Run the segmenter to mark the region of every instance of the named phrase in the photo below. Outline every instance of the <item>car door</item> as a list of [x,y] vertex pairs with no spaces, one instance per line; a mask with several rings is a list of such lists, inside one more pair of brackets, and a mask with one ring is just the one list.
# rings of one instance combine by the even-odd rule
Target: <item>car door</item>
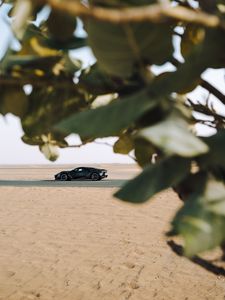
[[81,171],[77,171],[82,168],[76,168],[74,169],[70,172],[70,173],[73,179],[81,178],[80,177]]
[[75,178],[79,179],[80,178],[84,178],[85,177],[85,173],[84,168],[77,168],[76,171]]

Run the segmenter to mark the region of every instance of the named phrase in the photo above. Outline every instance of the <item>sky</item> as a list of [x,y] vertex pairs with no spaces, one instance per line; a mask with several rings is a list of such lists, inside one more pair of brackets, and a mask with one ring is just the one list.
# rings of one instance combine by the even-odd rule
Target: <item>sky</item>
[[[0,165],[7,164],[54,164],[48,161],[39,150],[37,146],[30,146],[25,144],[21,141],[21,137],[23,134],[19,118],[9,114],[4,117],[0,115],[0,136],[1,140],[0,157]],[[109,146],[101,143],[113,144],[117,138],[108,138],[106,139],[98,139],[96,143],[88,144],[80,148],[60,149],[60,155],[55,164],[105,163],[133,163],[134,161],[128,156],[113,153],[112,147]],[[4,6],[0,8],[0,59],[10,43],[15,48],[19,47],[14,39],[10,30],[10,27],[5,17],[5,9]],[[210,82],[222,92],[225,92],[224,70],[207,70],[202,77]],[[81,48],[83,49],[71,53],[71,55],[81,59],[84,63],[84,67],[92,64],[95,60],[89,48]],[[200,87],[188,95],[192,99],[204,100],[207,96],[207,92]],[[215,132],[202,125],[198,125],[197,130],[199,134],[204,136],[213,134]],[[215,107],[218,112],[225,115],[224,107],[211,95],[211,100],[215,102]],[[68,144],[79,144],[80,142],[79,137],[74,134],[67,137]],[[168,64],[162,67],[154,67],[154,73],[158,74],[166,70],[172,70],[172,66]],[[181,60],[180,54],[177,51],[175,54],[177,58]],[[175,48],[178,41],[174,40]],[[44,14],[48,15],[48,9]],[[80,30],[81,35],[83,34],[81,28]]]

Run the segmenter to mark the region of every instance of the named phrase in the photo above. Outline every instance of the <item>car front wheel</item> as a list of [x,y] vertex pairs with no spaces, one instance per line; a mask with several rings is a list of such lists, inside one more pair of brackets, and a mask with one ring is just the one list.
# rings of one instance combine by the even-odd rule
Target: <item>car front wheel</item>
[[92,173],[91,176],[91,180],[94,181],[98,181],[100,178],[99,174],[95,173]]
[[67,181],[68,179],[68,175],[64,173],[65,174],[61,174],[60,179],[62,181]]

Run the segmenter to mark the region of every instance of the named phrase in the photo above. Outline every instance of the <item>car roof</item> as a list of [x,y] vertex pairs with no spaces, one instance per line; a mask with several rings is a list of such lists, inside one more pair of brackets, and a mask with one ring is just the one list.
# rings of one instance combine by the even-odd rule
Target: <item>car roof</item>
[[106,170],[104,169],[97,168],[91,167],[85,167],[79,166],[81,167],[74,168],[77,169],[82,168],[83,169],[96,170]]

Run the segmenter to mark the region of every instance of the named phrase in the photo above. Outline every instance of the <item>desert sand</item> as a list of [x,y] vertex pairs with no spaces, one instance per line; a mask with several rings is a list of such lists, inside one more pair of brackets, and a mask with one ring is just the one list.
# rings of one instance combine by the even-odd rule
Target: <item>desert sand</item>
[[[131,205],[114,198],[113,194],[124,181],[138,173],[139,169],[134,165],[97,165],[107,168],[109,172],[109,178],[103,183],[96,184],[67,182],[56,184],[52,180],[54,174],[67,166],[10,166],[1,166],[0,173],[0,300],[30,300],[34,299],[53,300],[144,300],[157,299],[161,300],[178,299],[188,300],[215,299],[225,299],[225,277],[223,272],[214,274],[208,271],[201,265],[179,256],[169,247],[165,233],[169,228],[169,222],[181,203],[172,190],[162,192],[143,205]],[[219,249],[210,254],[204,254],[214,260],[220,256]],[[219,264],[219,268],[225,268],[225,264]]]

